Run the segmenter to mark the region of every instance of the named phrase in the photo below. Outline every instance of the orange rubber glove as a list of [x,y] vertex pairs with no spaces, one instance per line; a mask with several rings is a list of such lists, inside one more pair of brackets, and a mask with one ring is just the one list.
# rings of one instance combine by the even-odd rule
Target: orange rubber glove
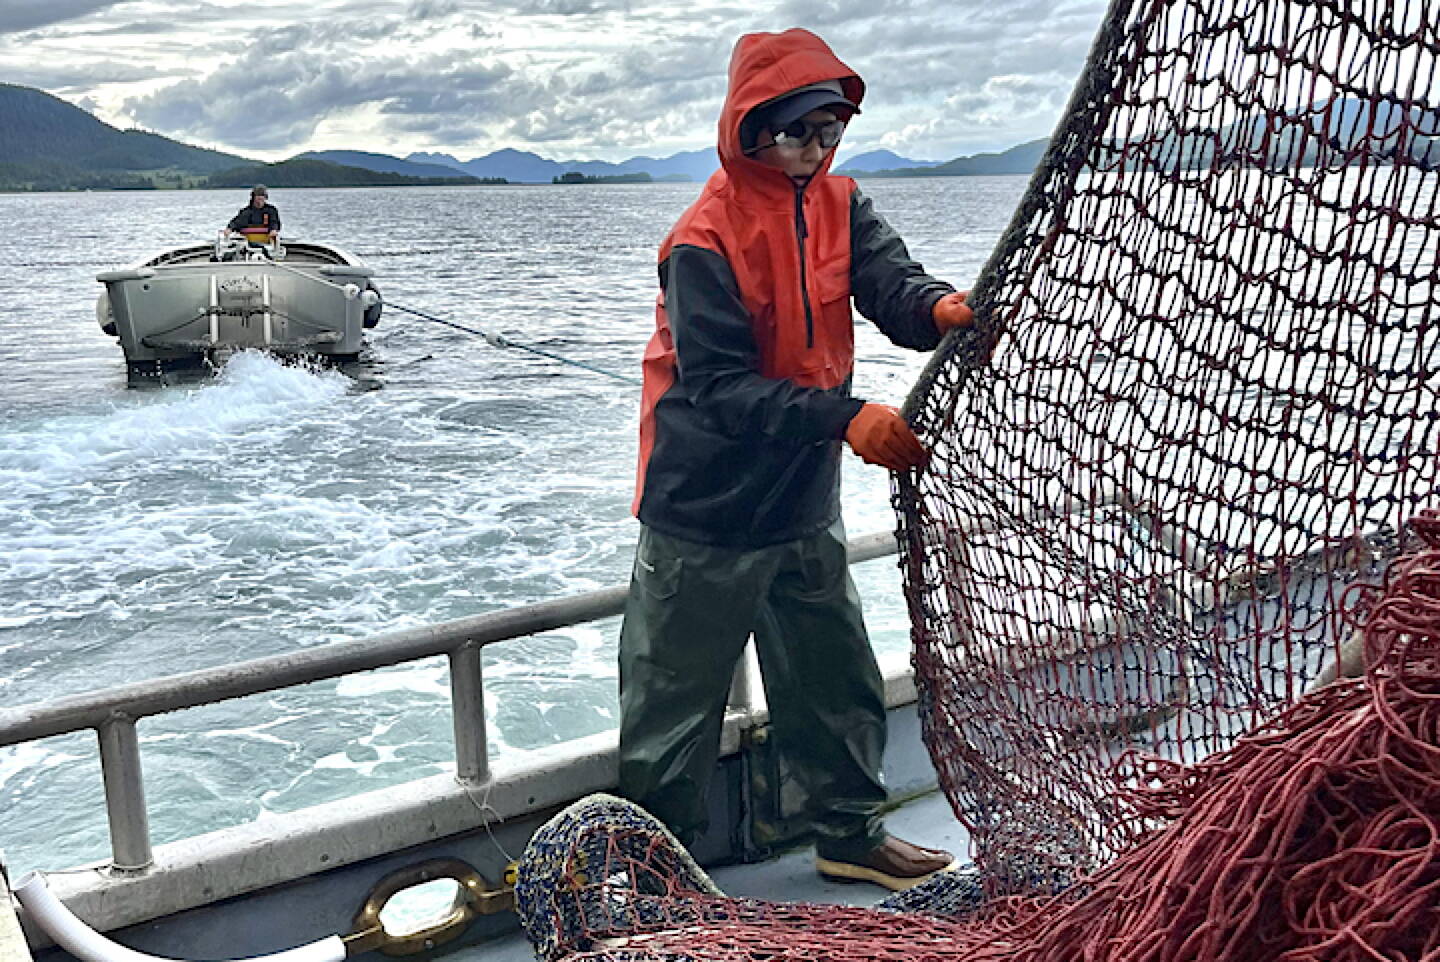
[[947,294],[938,300],[932,310],[932,318],[938,331],[942,336],[953,328],[972,326],[974,319],[974,313],[966,303],[970,291]]
[[849,423],[845,433],[845,440],[865,462],[880,465],[897,472],[920,466],[928,460],[928,453],[897,409],[891,406],[866,402]]

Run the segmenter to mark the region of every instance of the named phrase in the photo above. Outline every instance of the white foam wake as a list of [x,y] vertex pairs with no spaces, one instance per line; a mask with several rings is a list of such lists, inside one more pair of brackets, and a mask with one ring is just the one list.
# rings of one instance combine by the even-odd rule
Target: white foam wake
[[123,470],[128,464],[211,454],[217,446],[290,423],[345,395],[349,381],[339,373],[281,364],[272,357],[254,351],[234,355],[216,380],[194,389],[161,391],[135,397],[99,413],[59,418],[0,434],[0,480],[22,487],[74,482]]

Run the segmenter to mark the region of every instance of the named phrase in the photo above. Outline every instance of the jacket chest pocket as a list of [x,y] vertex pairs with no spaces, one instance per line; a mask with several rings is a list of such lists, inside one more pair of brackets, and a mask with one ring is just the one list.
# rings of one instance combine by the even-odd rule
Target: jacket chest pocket
[[821,304],[828,305],[841,300],[845,301],[844,306],[848,313],[849,306],[848,302],[851,290],[848,262],[838,261],[820,265],[816,272],[817,297]]
[[835,387],[849,377],[853,364],[854,331],[850,297],[851,291],[848,262],[841,260],[820,266],[817,271],[814,310],[814,342],[806,357],[805,367],[814,386]]

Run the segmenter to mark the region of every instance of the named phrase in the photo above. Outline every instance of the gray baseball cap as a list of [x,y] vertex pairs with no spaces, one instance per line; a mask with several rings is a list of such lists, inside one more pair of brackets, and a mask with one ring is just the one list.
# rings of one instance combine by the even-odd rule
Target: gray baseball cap
[[772,130],[781,129],[813,110],[824,107],[834,108],[841,119],[848,120],[851,115],[860,113],[859,107],[845,97],[843,89],[838,79],[804,86],[788,93],[763,108],[762,125]]

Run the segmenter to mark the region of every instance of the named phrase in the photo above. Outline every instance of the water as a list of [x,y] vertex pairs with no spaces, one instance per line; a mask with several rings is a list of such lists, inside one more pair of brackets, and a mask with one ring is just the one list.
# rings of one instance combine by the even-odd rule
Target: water
[[[169,246],[210,237],[245,200],[240,192],[0,195],[0,212],[19,229],[0,239],[0,705],[10,706],[623,584],[639,528],[629,513],[636,451],[637,387],[391,311],[371,335],[379,390],[363,391],[343,375],[283,367],[262,356],[239,355],[215,381],[155,390],[127,390],[121,351],[94,322],[95,275]],[[334,242],[367,258],[387,299],[633,377],[653,324],[654,248],[699,187],[684,185],[290,190],[275,194],[290,237]],[[439,659],[147,720],[140,725],[152,835],[157,844],[453,769],[446,663]],[[615,619],[490,648],[484,672],[492,751],[497,757],[615,727]],[[64,868],[109,853],[94,737],[75,735],[0,751],[0,842],[12,870]],[[976,276],[1027,182],[1024,177],[871,181],[864,186],[932,273],[963,285]],[[926,360],[860,327],[857,394],[899,404]],[[893,558],[855,569],[878,650],[904,652],[909,632]],[[852,535],[894,527],[884,472],[846,458],[845,512]]]

